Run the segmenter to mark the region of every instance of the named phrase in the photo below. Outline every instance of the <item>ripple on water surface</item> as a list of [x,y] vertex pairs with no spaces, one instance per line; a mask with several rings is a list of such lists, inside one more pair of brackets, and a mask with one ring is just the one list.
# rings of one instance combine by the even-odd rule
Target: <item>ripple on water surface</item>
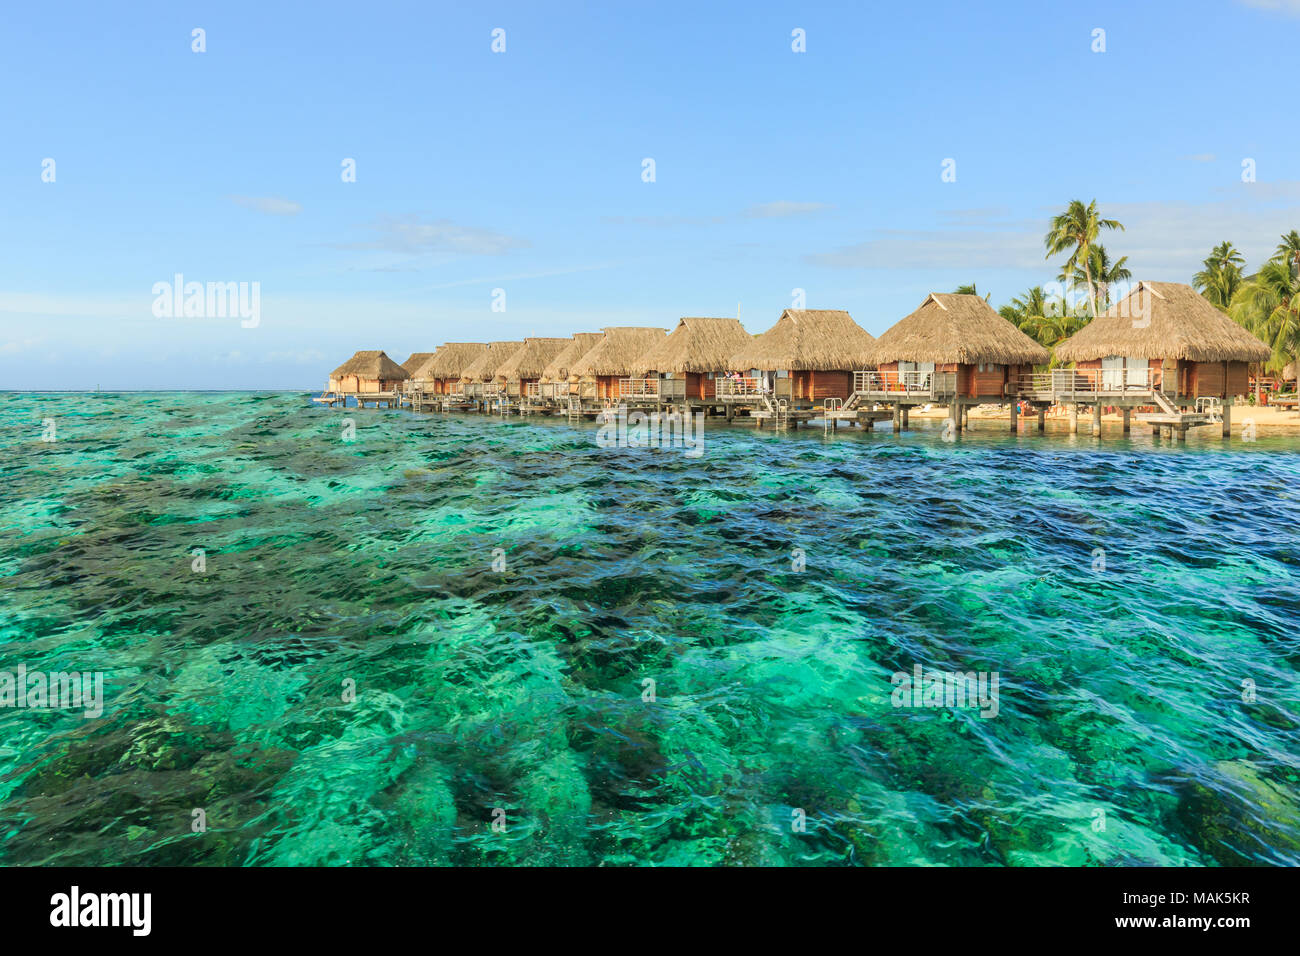
[[[0,708],[0,859],[7,863],[1215,864],[1300,863],[1300,641],[1300,441],[1154,447],[1140,439],[967,433],[951,444],[926,426],[906,435],[708,429],[704,455],[596,447],[594,429],[552,422],[356,411],[356,442],[341,442],[340,412],[305,407],[302,395],[0,396],[0,669],[103,671],[103,715]],[[895,708],[891,675],[922,669],[998,674],[997,716],[970,709]],[[207,833],[191,833],[193,808],[206,810]],[[39,441],[46,418],[57,422],[57,442]]]

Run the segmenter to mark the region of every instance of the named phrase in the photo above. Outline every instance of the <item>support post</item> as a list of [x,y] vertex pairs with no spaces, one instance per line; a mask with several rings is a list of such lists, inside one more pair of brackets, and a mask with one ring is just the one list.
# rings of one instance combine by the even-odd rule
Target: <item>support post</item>
[[1078,430],[1078,417],[1079,407],[1077,403],[1071,403],[1069,407],[1069,434],[1077,434]]
[[1038,433],[1043,433],[1045,430],[1045,425],[1046,409],[1041,406],[1037,410],[1037,429]]
[[1122,410],[1122,428],[1123,434],[1127,435],[1130,434],[1131,426],[1131,408],[1125,406]]
[[1018,431],[1019,404],[1013,400],[1010,404],[1010,432],[1015,435]]
[[1234,401],[1233,397],[1229,396],[1224,401],[1222,408],[1222,437],[1227,438],[1231,438],[1231,411]]
[[1101,432],[1102,418],[1102,407],[1099,400],[1093,404],[1093,419],[1092,432],[1094,436],[1100,436]]
[[909,406],[901,406],[901,428],[906,431],[909,427]]
[[892,408],[893,426],[894,433],[901,431],[903,424],[903,419],[904,413],[900,403],[895,403]]

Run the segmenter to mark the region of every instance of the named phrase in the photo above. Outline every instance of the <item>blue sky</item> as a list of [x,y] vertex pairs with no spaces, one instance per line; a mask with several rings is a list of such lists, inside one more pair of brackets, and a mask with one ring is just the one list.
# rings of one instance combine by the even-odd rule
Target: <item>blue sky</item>
[[[1073,198],[1093,199],[1128,228],[1104,241],[1141,278],[1186,282],[1214,243],[1229,238],[1257,265],[1285,230],[1300,228],[1300,137],[1295,122],[1293,55],[1300,37],[1300,0],[1192,0],[1061,5],[1038,2],[889,4],[843,3],[263,3],[69,3],[56,15],[40,5],[10,5],[0,32],[0,228],[0,388],[320,387],[327,372],[358,348],[383,348],[397,360],[447,341],[561,335],[621,324],[672,326],[680,315],[737,315],[752,332],[768,328],[802,288],[809,308],[844,308],[875,334],[912,310],[929,293],[973,281],[997,304],[1058,273],[1041,249],[1048,218]],[[260,283],[260,322],[252,329],[229,317],[155,317],[153,287],[180,272],[187,281]],[[792,52],[792,30],[806,31],[806,53]],[[505,29],[505,53],[491,51],[493,29]],[[1257,182],[1241,182],[1245,158],[1255,160]],[[956,182],[941,181],[943,160],[955,160]],[[192,52],[194,28],[205,30],[206,52]],[[492,311],[493,289],[505,289],[505,312]],[[642,181],[643,159],[655,160],[655,182]],[[356,182],[341,179],[346,158],[356,160]],[[1105,53],[1092,52],[1096,28],[1105,30]],[[54,182],[42,182],[43,160],[54,159]]]

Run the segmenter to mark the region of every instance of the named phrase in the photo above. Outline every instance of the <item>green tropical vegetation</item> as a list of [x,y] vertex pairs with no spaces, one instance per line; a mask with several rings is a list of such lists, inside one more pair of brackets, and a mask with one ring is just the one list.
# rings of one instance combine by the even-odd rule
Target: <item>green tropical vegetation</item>
[[1095,281],[1092,268],[1092,250],[1102,229],[1125,229],[1118,221],[1100,218],[1095,199],[1085,206],[1081,200],[1072,200],[1063,213],[1053,217],[1050,229],[1044,240],[1047,251],[1046,258],[1068,252],[1070,253],[1062,272],[1071,275],[1078,269],[1083,272],[1093,319],[1098,315]]
[[[1060,292],[1034,286],[998,309],[999,314],[1051,351],[1113,305],[1113,290],[1133,279],[1126,256],[1112,257],[1099,238],[1104,231],[1125,231],[1120,221],[1103,218],[1095,199],[1087,204],[1076,198],[1059,215],[1053,216],[1044,240],[1047,258],[1066,255],[1056,279]],[[1233,243],[1226,240],[1215,245],[1191,280],[1193,287],[1216,307],[1266,343],[1274,353],[1263,370],[1277,373],[1293,361],[1300,369],[1300,229],[1281,235],[1272,255],[1253,275],[1245,272],[1245,258]],[[959,287],[957,292],[977,294],[974,283]],[[1083,295],[1070,296],[1070,289],[1083,290]]]

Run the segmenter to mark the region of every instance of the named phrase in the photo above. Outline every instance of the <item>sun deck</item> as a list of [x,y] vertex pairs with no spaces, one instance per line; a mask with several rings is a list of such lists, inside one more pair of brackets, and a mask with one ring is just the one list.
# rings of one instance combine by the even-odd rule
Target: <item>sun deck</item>
[[956,397],[957,387],[957,375],[953,372],[919,371],[859,371],[854,373],[854,396],[860,401],[921,404],[926,403],[943,403]]

